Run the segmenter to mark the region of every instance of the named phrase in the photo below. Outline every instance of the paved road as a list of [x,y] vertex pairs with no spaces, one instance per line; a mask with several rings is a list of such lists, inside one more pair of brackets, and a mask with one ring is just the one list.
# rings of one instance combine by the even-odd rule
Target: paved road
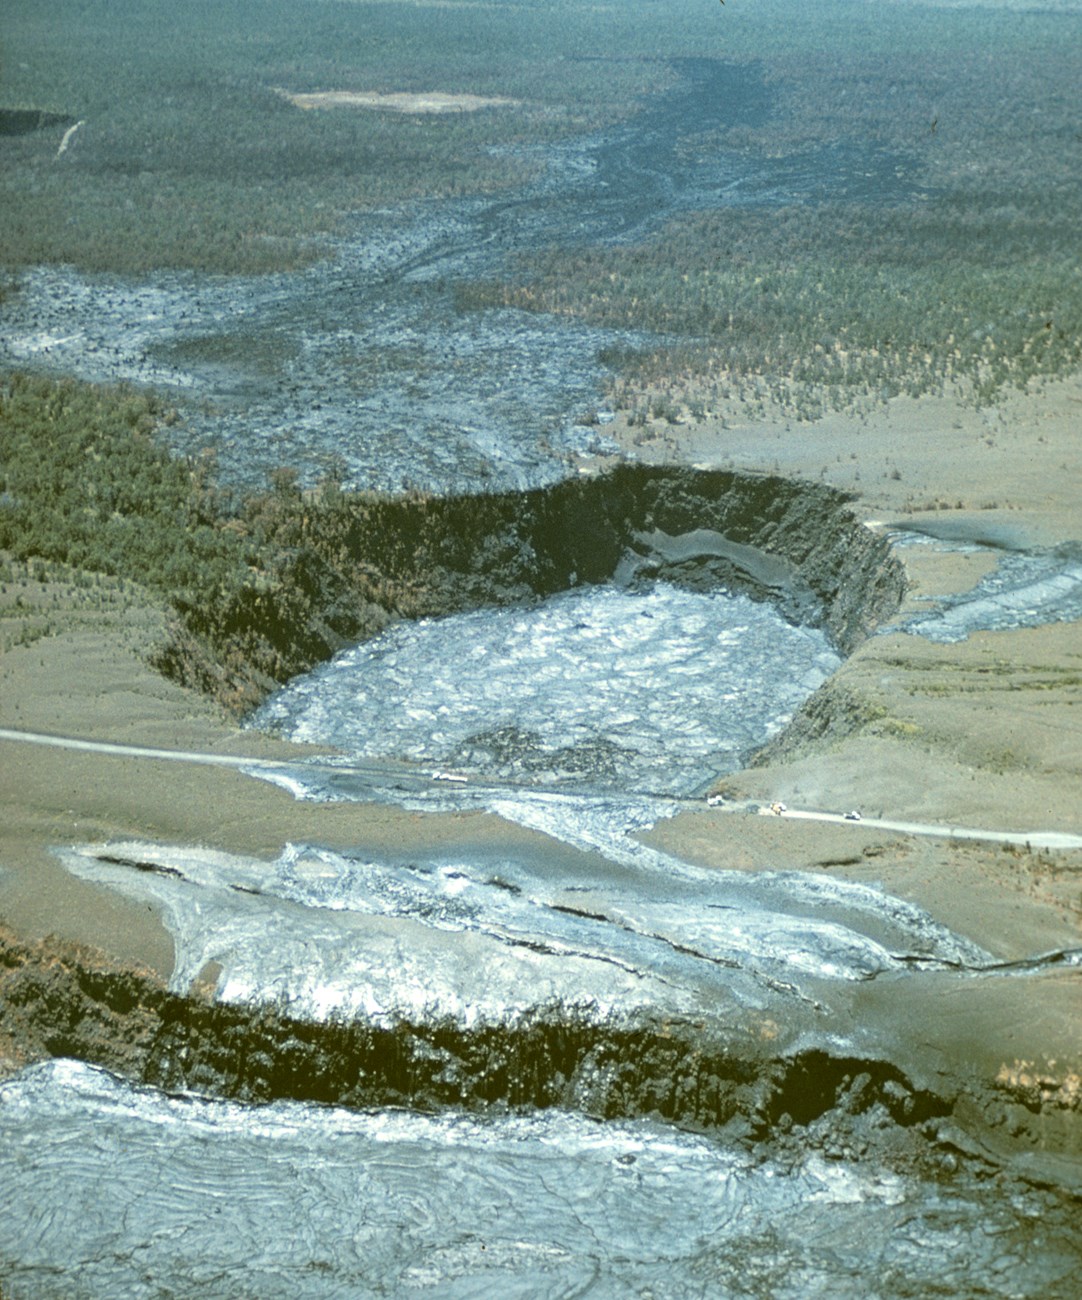
[[250,768],[280,768],[288,766],[286,762],[230,755],[220,755],[203,752],[181,751],[95,741],[47,734],[0,728],[0,740],[31,743],[65,749],[115,756],[177,761],[195,764],[227,767],[239,769]]
[[1023,845],[1033,848],[1060,849],[1082,849],[1082,836],[1063,832],[1044,830],[1024,831],[1000,831],[958,826],[946,826],[900,820],[864,817],[854,821],[842,814],[805,810],[787,809],[778,815],[784,818],[821,821],[867,827],[921,836],[933,836],[954,839],[978,840]]
[[[317,768],[321,766],[319,757],[273,759],[122,744],[4,728],[0,728],[0,740],[27,743],[107,756],[169,761],[269,773],[285,773],[298,767]],[[427,786],[436,778],[429,772],[390,762],[350,763],[336,762],[328,755],[323,767],[327,770],[342,771],[385,784],[391,779]]]
[[[777,812],[748,801],[726,801],[713,805],[723,811],[747,813],[753,811],[786,819],[809,820],[882,830],[917,836],[984,841],[1055,850],[1082,849],[1082,835],[1051,830],[1003,831],[980,828],[865,817],[855,819],[845,814],[815,810],[786,808]],[[309,768],[321,766],[318,759],[279,760],[127,745],[0,728],[0,741],[28,743],[109,756],[171,761],[244,770],[284,772],[299,766]],[[327,761],[326,768],[386,784],[389,778],[412,785],[429,787],[434,782],[464,783],[459,777],[390,763],[341,763]],[[700,805],[700,800],[668,800]],[[478,783],[470,782],[471,788],[478,789]],[[506,788],[492,785],[494,791]]]

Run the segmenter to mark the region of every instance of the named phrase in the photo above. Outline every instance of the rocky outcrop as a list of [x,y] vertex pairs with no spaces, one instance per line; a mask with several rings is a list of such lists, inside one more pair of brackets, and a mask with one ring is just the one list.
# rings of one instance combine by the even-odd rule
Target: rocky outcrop
[[748,766],[759,767],[790,761],[841,741],[879,720],[885,711],[833,677],[821,685],[803,704],[783,731],[751,756]]
[[753,1034],[712,1042],[699,1025],[634,1023],[626,1018],[599,1019],[557,1009],[502,1023],[468,1027],[450,1020],[378,1026],[366,1020],[318,1022],[293,1019],[282,1009],[215,1002],[208,990],[178,997],[147,971],[117,970],[95,952],[50,940],[29,945],[0,930],[0,1065],[18,1066],[50,1056],[64,1056],[100,1065],[136,1081],[257,1103],[284,1098],[360,1107],[404,1105],[419,1109],[566,1108],[604,1119],[654,1117],[689,1127],[760,1140],[819,1123],[837,1135],[859,1116],[874,1115],[877,1128],[913,1129],[950,1111],[950,1102],[916,1087],[890,1064],[811,1050],[779,1055]]
[[963,1160],[983,1175],[1017,1164],[1022,1176],[1041,1183],[1050,1176],[1025,1153],[1049,1149],[1052,1170],[1061,1172],[1054,1152],[1073,1143],[1067,1126],[1077,1117],[1079,1097],[1053,1095],[1024,1071],[991,1079],[970,1071],[962,1078],[938,1068],[917,1079],[890,1061],[844,1048],[792,1043],[787,1049],[757,1033],[705,1031],[702,1022],[590,1016],[574,1008],[555,1008],[495,1024],[437,1020],[378,1025],[364,1019],[317,1022],[292,1018],[284,1007],[216,1002],[212,978],[197,981],[185,996],[170,991],[150,971],[118,967],[98,951],[52,939],[30,943],[0,927],[0,1077],[48,1057],[66,1057],[101,1066],[134,1082],[257,1104],[285,1099],[360,1108],[403,1106],[422,1111],[523,1112],[556,1107],[604,1120],[656,1119],[799,1160],[815,1149],[834,1159],[878,1158],[893,1167],[952,1174]]

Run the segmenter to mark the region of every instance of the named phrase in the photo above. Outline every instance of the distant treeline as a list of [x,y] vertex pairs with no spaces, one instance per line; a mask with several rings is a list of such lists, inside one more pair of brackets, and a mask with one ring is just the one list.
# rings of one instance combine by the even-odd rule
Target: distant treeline
[[[646,379],[670,384],[675,414],[680,375],[747,398],[779,400],[803,416],[833,405],[961,383],[976,398],[1077,366],[1082,335],[1082,138],[1077,119],[1077,88],[1082,82],[1082,15],[977,6],[951,8],[845,0],[764,0],[734,9],[692,0],[633,0],[611,7],[578,0],[493,0],[483,5],[419,5],[370,0],[178,0],[166,7],[144,0],[6,0],[4,18],[3,108],[41,114],[42,129],[0,138],[0,273],[36,263],[69,263],[88,270],[142,273],[162,266],[247,274],[287,269],[332,251],[323,236],[342,231],[356,209],[424,195],[470,194],[513,184],[543,165],[545,146],[629,118],[641,101],[678,80],[673,57],[714,57],[757,68],[773,104],[763,123],[690,133],[680,149],[689,155],[720,148],[755,161],[771,156],[798,159],[849,141],[897,155],[926,199],[888,206],[807,204],[783,212],[728,208],[689,214],[640,247],[536,250],[509,283],[459,286],[463,308],[499,302],[660,332],[665,346],[608,358],[637,385]],[[355,110],[299,111],[275,89],[466,92],[517,99],[521,106],[437,118]],[[84,123],[59,159],[60,123]],[[640,411],[641,399],[617,386],[616,397]]]
[[[479,193],[520,180],[538,166],[530,148],[626,115],[636,96],[672,78],[664,63],[618,62],[599,66],[574,58],[635,30],[630,16],[602,23],[588,8],[572,5],[424,6],[315,0],[177,0],[166,7],[148,0],[8,0],[4,7],[4,62],[0,106],[40,117],[43,129],[0,139],[0,268],[64,261],[86,270],[141,273],[160,267],[243,274],[285,270],[327,253],[318,236],[339,231],[350,211],[420,196]],[[521,100],[523,105],[441,116],[352,109],[300,110],[277,93],[277,87],[293,91],[345,90],[466,92]],[[61,159],[56,156],[63,131],[44,129],[57,116],[84,124]]]

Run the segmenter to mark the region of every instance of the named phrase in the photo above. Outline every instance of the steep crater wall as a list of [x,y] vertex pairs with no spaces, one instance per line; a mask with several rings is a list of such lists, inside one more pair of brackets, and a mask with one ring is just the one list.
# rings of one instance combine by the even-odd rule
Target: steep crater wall
[[394,621],[528,601],[583,584],[664,580],[702,590],[731,589],[773,602],[794,622],[824,626],[839,651],[850,652],[878,622],[896,610],[904,590],[904,574],[885,541],[868,532],[847,508],[847,497],[831,488],[769,476],[623,465],[601,475],[571,479],[531,491],[472,495],[391,497],[333,492],[282,513],[288,524],[273,539],[281,554],[273,584],[258,582],[220,595],[177,601],[180,620],[157,665],[169,676],[212,694],[239,711],[256,704],[280,684]]

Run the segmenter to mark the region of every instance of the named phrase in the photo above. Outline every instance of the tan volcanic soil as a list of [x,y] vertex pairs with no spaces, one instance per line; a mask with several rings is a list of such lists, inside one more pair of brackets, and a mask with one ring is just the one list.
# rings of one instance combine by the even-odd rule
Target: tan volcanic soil
[[[1082,631],[1077,623],[978,635],[956,645],[937,645],[900,633],[872,638],[856,651],[827,686],[849,715],[870,720],[718,783],[730,795],[805,808],[1001,830],[1082,831]],[[855,494],[854,509],[867,520],[956,526],[1028,547],[1082,539],[1082,383],[1075,377],[1034,394],[1013,394],[994,410],[977,411],[947,398],[900,399],[864,419],[835,416],[806,426],[777,419],[743,423],[738,414],[695,423],[630,428],[622,418],[609,428],[630,452],[647,459],[762,470],[826,482]],[[884,833],[857,824],[819,824],[705,808],[657,825],[644,839],[689,861],[726,868],[811,870],[876,885],[911,901],[1005,961],[1082,945],[1082,851],[1049,852]],[[917,1072],[938,1061],[946,1075],[965,1067],[1017,1097],[1010,1122],[982,1129],[982,1142],[1023,1160],[1065,1159],[1051,1175],[1079,1182],[1082,1151],[1082,970],[1055,968],[1021,979],[988,978],[943,986],[923,980],[901,998],[877,980],[865,989],[866,1013],[878,1023],[895,1018],[907,1066]],[[922,608],[928,598],[969,589],[992,566],[989,556],[902,550],[912,589],[903,614]]]
[[[830,689],[870,720],[851,734],[830,737],[783,760],[735,774],[720,784],[734,794],[800,807],[988,829],[1082,831],[1082,631],[1076,623],[977,635],[957,645],[936,645],[902,633],[875,637],[858,649],[833,678]],[[635,430],[619,420],[609,429],[640,457],[774,472],[823,481],[855,494],[854,509],[868,521],[920,522],[1009,537],[1016,544],[1042,547],[1082,537],[1082,383],[1076,377],[1030,395],[1012,394],[996,409],[978,411],[946,398],[900,399],[864,419],[836,416],[806,426],[781,419],[743,424],[733,418]],[[1004,852],[898,837],[891,854],[895,869],[877,855],[874,867],[838,864],[829,869],[854,878],[875,878],[1004,956],[1053,947],[1082,944],[1082,852],[1054,854],[1055,900],[1036,928],[1003,912],[1036,916],[1031,876],[1036,856],[1023,854],[1009,870]],[[772,839],[764,853],[753,848],[766,829],[743,818],[741,850],[721,848],[719,812],[703,810],[655,828],[653,842],[718,865],[744,853],[750,866],[778,864]],[[925,547],[900,550],[912,587],[903,615],[923,607],[928,598],[968,589],[992,566],[988,555],[943,554]],[[863,852],[859,827],[803,827],[793,835],[786,820],[777,832],[788,849],[785,865],[797,867]],[[957,881],[957,864],[969,854],[980,864]],[[974,890],[998,898],[976,904]],[[923,861],[920,872],[901,864]]]
[[[720,784],[731,794],[808,808],[995,829],[1082,831],[1082,633],[1075,624],[978,636],[958,645],[938,647],[900,633],[871,639],[852,656],[829,685],[864,722],[775,762],[734,774]],[[272,856],[289,840],[419,852],[444,845],[476,850],[531,846],[571,853],[489,815],[422,815],[371,805],[301,805],[282,791],[232,771],[68,752],[0,740],[0,922],[31,939],[50,934],[95,946],[116,961],[145,963],[166,974],[173,960],[169,938],[151,912],[63,873],[48,853],[49,845],[134,837]],[[980,413],[948,399],[902,399],[863,419],[835,417],[810,425],[727,419],[632,429],[620,420],[609,428],[639,457],[773,472],[829,482],[856,494],[855,509],[869,520],[930,519],[1005,529],[1021,543],[1044,546],[1082,536],[1082,384],[1075,378]],[[1047,852],[885,833],[857,824],[825,825],[704,807],[656,827],[646,838],[690,861],[744,870],[799,869],[881,884],[1007,961],[1082,944],[1082,852]],[[146,667],[143,655],[161,632],[163,613],[133,587],[39,582],[19,568],[0,590],[0,726],[179,749],[270,755],[297,751],[269,738],[241,731],[210,703],[164,681]],[[996,978],[922,994],[909,1012],[880,980],[867,988],[868,1014],[905,1016],[915,1061],[966,1060],[986,1078],[1001,1078],[1076,1115],[1082,1064],[1082,971],[1060,968],[1020,980]],[[907,550],[912,602],[971,586],[988,567],[988,558]],[[1080,1125],[1051,1131],[1045,1116],[1027,1139],[1082,1156]]]

